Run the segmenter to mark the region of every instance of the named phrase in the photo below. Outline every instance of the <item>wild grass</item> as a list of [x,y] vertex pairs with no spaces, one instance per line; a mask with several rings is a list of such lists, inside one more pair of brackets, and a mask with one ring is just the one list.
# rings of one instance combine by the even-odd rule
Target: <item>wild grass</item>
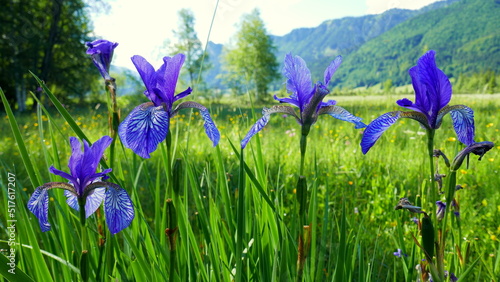
[[[297,219],[295,213],[295,189],[298,175],[300,127],[292,118],[278,115],[272,117],[268,126],[252,140],[244,151],[239,150],[239,142],[260,114],[261,106],[251,107],[235,100],[210,106],[210,111],[222,135],[220,144],[214,148],[203,131],[202,120],[197,112],[184,111],[172,120],[172,163],[167,162],[164,142],[150,159],[142,159],[117,143],[117,153],[113,174],[130,195],[135,205],[136,217],[130,226],[114,236],[107,233],[104,248],[99,247],[98,218],[94,214],[88,221],[90,232],[91,280],[144,281],[288,281],[296,280],[297,243]],[[416,204],[427,182],[428,167],[425,132],[414,120],[402,119],[389,129],[367,155],[363,155],[359,146],[362,130],[328,116],[321,116],[309,135],[305,174],[308,180],[308,209],[311,244],[304,272],[305,281],[393,281],[414,280],[417,276],[415,266],[423,257],[411,238],[419,234],[409,212],[394,209],[400,197],[406,197]],[[0,128],[2,135],[0,142],[1,248],[6,256],[12,247],[8,245],[8,174],[15,174],[16,275],[8,276],[3,260],[0,273],[12,281],[20,281],[22,272],[36,281],[75,281],[79,279],[78,257],[81,252],[78,214],[67,205],[62,191],[51,191],[49,217],[53,230],[42,234],[37,219],[26,209],[26,204],[37,185],[59,179],[47,171],[51,165],[66,171],[70,153],[69,136],[75,136],[75,125],[93,142],[108,133],[106,105],[81,108],[71,104],[64,107],[76,122],[73,126],[52,107],[33,113],[1,117]],[[466,281],[496,281],[500,275],[500,176],[500,95],[455,95],[450,104],[466,104],[475,111],[476,141],[492,141],[497,145],[479,162],[472,156],[468,168],[462,166],[457,182],[465,188],[457,193],[461,214],[461,234],[454,228],[446,253],[446,268],[459,276],[478,260]],[[402,96],[378,96],[332,96],[342,106],[368,123],[385,112],[401,109],[394,102]],[[435,145],[451,158],[463,148],[452,129],[451,121],[448,116],[436,134]],[[171,195],[165,193],[168,181],[166,170],[176,159],[181,159],[180,191]],[[170,249],[165,229],[177,225],[175,252]],[[125,96],[120,102],[122,118],[137,104]],[[21,140],[15,140],[9,121],[18,127]],[[398,249],[409,256],[399,258],[392,254]],[[456,245],[462,250],[462,262],[456,255]],[[444,164],[438,163],[441,173],[447,172]]]

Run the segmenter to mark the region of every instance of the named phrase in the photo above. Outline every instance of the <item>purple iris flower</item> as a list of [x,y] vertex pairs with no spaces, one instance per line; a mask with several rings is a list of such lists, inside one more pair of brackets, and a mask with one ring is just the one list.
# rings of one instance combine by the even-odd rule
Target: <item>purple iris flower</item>
[[449,106],[448,104],[452,95],[452,88],[449,80],[445,74],[436,66],[435,59],[435,51],[431,50],[419,58],[416,66],[410,68],[409,72],[415,93],[415,103],[405,98],[397,101],[397,105],[413,110],[409,112],[397,111],[386,113],[372,121],[365,130],[361,142],[362,151],[365,155],[384,132],[400,118],[410,118],[418,121],[425,128],[429,131],[432,131],[439,128],[445,115],[450,113],[453,122],[453,126],[459,140],[466,145],[474,144],[474,119],[473,110],[466,106],[462,105]]
[[174,102],[189,95],[193,90],[189,87],[179,94],[174,95],[179,73],[185,59],[185,54],[178,54],[172,57],[163,57],[164,63],[159,69],[155,71],[152,65],[142,57],[137,55],[132,57],[132,61],[136,67],[146,87],[144,94],[150,101],[136,107],[125,119],[120,125],[118,133],[125,147],[132,149],[135,153],[144,158],[149,158],[151,153],[156,150],[158,144],[165,139],[169,131],[169,125],[170,119],[182,109],[187,108],[195,108],[199,110],[204,121],[205,132],[209,138],[213,143],[213,147],[217,145],[220,139],[220,133],[211,118],[207,108],[198,103],[189,101],[181,103],[174,108],[173,107]]
[[394,254],[392,255],[396,255],[395,256],[400,258],[404,256],[405,257],[409,256],[408,255],[403,253],[401,249],[397,249],[397,251],[392,253]]
[[444,218],[446,207],[446,203],[441,201],[437,201],[436,204],[437,208],[436,213],[436,217],[438,220],[442,220]]
[[327,87],[333,75],[342,62],[342,57],[340,56],[333,60],[324,72],[324,78],[323,82],[318,81],[316,84],[312,85],[311,75],[304,60],[300,57],[287,53],[285,58],[283,74],[287,79],[286,85],[287,91],[291,95],[286,98],[273,97],[281,103],[287,103],[295,106],[299,108],[300,113],[298,116],[291,106],[278,105],[268,108],[263,109],[263,117],[256,122],[241,142],[241,147],[244,148],[252,137],[260,131],[269,121],[270,115],[274,113],[281,113],[295,117],[298,122],[302,127],[302,135],[308,135],[311,126],[316,122],[319,115],[327,114],[335,118],[355,124],[355,128],[362,128],[366,126],[359,117],[354,116],[346,110],[336,105],[336,101],[332,100],[323,103],[324,98],[329,92]]
[[112,138],[108,136],[104,136],[91,146],[84,140],[83,142],[84,148],[82,152],[80,141],[74,137],[70,137],[70,141],[72,153],[68,163],[70,173],[58,170],[51,166],[49,170],[54,174],[63,177],[70,182],[49,182],[37,188],[28,202],[28,209],[38,218],[40,227],[43,232],[50,230],[50,225],[48,221],[48,206],[49,200],[48,189],[59,188],[64,189],[68,205],[76,210],[80,210],[80,205],[84,206],[86,218],[92,215],[104,200],[104,209],[107,225],[111,233],[114,234],[129,226],[134,217],[134,210],[132,202],[126,191],[118,185],[114,183],[103,181],[110,177],[106,175],[113,170],[110,168],[98,173],[96,171],[99,162],[103,155],[105,149],[110,145]]
[[108,40],[99,39],[92,42],[84,43],[88,48],[86,52],[89,56],[90,54],[95,65],[98,69],[102,77],[106,80],[112,80],[109,74],[109,70],[114,50],[118,45],[118,43],[108,41]]

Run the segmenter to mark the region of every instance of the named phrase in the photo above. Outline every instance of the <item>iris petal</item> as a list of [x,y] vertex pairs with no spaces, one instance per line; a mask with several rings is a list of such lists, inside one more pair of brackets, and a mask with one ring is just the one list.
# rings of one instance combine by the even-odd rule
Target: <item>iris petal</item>
[[36,189],[28,202],[27,206],[29,211],[31,212],[38,218],[40,227],[43,232],[49,231],[51,227],[48,221],[48,205],[49,199],[48,194],[48,190],[42,186]]
[[[112,142],[112,138],[108,136],[104,136],[92,144],[92,146],[88,147],[88,143],[84,140],[84,145],[85,149],[84,154],[82,161],[81,168],[81,174],[79,175],[80,181],[88,180],[86,179],[91,175],[95,174],[97,167],[103,155],[105,150]],[[85,185],[88,183],[81,183]]]
[[185,59],[185,54],[177,54],[172,57],[167,57],[169,56],[163,58],[165,69],[165,71],[162,78],[165,82],[158,86],[160,86],[163,92],[168,98],[171,105],[174,100],[174,95],[177,82],[180,71]]
[[77,179],[75,178],[71,175],[63,171],[57,169],[52,166],[49,169],[49,170],[52,174],[60,176],[68,180],[74,184],[76,184],[78,185]]
[[454,129],[460,142],[468,146],[474,143],[475,132],[474,119],[474,113],[472,109],[466,106],[462,105],[456,105],[452,106],[447,106],[440,111],[438,117],[437,122],[438,126],[440,125],[444,116],[448,113],[451,115]]
[[363,136],[361,142],[361,146],[363,154],[366,154],[375,143],[385,131],[399,119],[401,112],[397,111],[393,112],[389,112],[384,114],[380,116],[374,120],[368,125],[364,131]]
[[86,198],[85,206],[86,218],[87,218],[91,215],[98,209],[102,202],[105,196],[106,188],[97,188],[91,191]]
[[[87,218],[91,215],[98,209],[102,202],[105,196],[105,192],[106,188],[97,188],[91,191],[87,196],[85,204],[86,218]],[[75,194],[65,189],[64,194],[67,198],[66,203],[72,208],[77,211],[79,211],[79,207],[78,198]]]
[[274,113],[283,113],[288,114],[294,116],[299,122],[300,120],[295,113],[295,112],[292,107],[286,106],[276,105],[278,106],[274,106],[271,108],[264,108],[262,112],[263,116],[258,120],[256,122],[251,128],[244,138],[242,139],[241,144],[241,148],[244,149],[251,138],[265,127],[269,121],[270,115]]
[[342,58],[341,56],[337,56],[330,64],[327,68],[324,73],[324,84],[326,87],[329,83],[331,79],[331,78],[337,69],[341,64],[342,62]]
[[119,128],[118,133],[125,147],[132,149],[135,153],[144,158],[149,158],[151,153],[156,150],[158,144],[166,138],[168,131],[170,118],[169,113],[163,110],[163,107],[154,107],[152,103],[144,103],[135,108],[120,125]]
[[[284,65],[283,70],[283,75],[288,78],[286,86],[289,93],[295,94],[297,99],[298,105],[301,110],[310,98],[311,95],[314,94],[311,79],[311,75],[309,70],[304,60],[298,56],[293,56],[290,52],[285,57]],[[294,95],[290,96],[294,99]]]
[[131,200],[125,189],[120,188],[118,189],[112,188],[108,188],[105,193],[104,208],[105,213],[106,217],[106,222],[109,229],[112,234],[115,234],[119,232],[130,225],[135,215],[133,205]]
[[[297,99],[289,98],[290,97],[282,98],[278,98],[275,94],[273,98],[281,103],[286,103],[291,104],[298,107],[299,108],[301,108],[301,106]],[[293,96],[292,94],[291,98]]]
[[353,115],[342,107],[331,105],[332,106],[328,106],[320,108],[318,115],[325,114],[327,114],[337,119],[353,123],[354,124],[356,129],[363,128],[367,126],[362,122],[361,123],[362,118],[357,117]]
[[217,145],[220,139],[220,134],[218,129],[213,121],[207,108],[200,104],[195,102],[189,101],[187,101],[179,104],[174,111],[173,115],[177,113],[180,109],[187,108],[194,108],[200,110],[202,118],[204,119],[204,123],[205,131],[210,140],[213,142],[213,146]]
[[156,74],[154,67],[144,58],[138,55],[134,55],[131,59],[133,63],[140,75],[147,90],[143,93],[156,105],[161,105],[161,99],[155,94],[154,89],[157,83],[155,74]]

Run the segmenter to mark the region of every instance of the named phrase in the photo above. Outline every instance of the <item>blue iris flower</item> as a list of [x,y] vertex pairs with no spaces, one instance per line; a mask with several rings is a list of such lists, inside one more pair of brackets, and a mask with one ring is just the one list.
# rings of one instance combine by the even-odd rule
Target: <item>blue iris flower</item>
[[269,121],[270,115],[274,113],[283,113],[295,117],[298,122],[302,127],[302,135],[307,136],[312,125],[316,122],[319,115],[326,114],[338,119],[349,122],[354,123],[356,128],[362,128],[366,126],[359,117],[354,116],[346,110],[336,105],[334,100],[323,102],[324,97],[329,94],[328,85],[333,75],[342,62],[342,57],[340,56],[333,60],[324,72],[324,78],[323,82],[318,81],[316,84],[312,85],[311,74],[304,60],[298,56],[294,56],[290,53],[285,56],[283,74],[287,79],[286,85],[287,91],[291,95],[286,98],[273,97],[281,103],[287,103],[295,106],[299,108],[299,116],[291,106],[278,105],[268,108],[263,109],[263,116],[255,123],[241,142],[241,147],[244,148],[252,137],[264,128]]
[[50,225],[48,221],[48,206],[49,200],[48,189],[59,188],[64,189],[68,205],[78,211],[82,205],[85,210],[85,216],[88,217],[94,213],[104,200],[104,209],[107,225],[111,233],[114,234],[129,226],[134,217],[134,210],[132,202],[126,191],[117,184],[105,181],[112,169],[110,168],[96,174],[96,172],[99,162],[103,155],[105,149],[110,145],[112,138],[108,136],[104,136],[91,146],[84,140],[83,142],[84,148],[82,152],[80,141],[74,137],[70,138],[72,153],[68,163],[70,174],[59,170],[51,166],[49,170],[54,174],[63,177],[70,182],[49,182],[37,188],[28,202],[28,209],[38,218],[40,227],[43,232],[50,230]]
[[466,106],[462,105],[456,105],[452,106],[448,105],[452,95],[452,88],[449,80],[442,70],[437,67],[435,61],[435,51],[431,50],[419,58],[416,66],[410,68],[409,72],[415,93],[415,103],[405,98],[397,101],[397,105],[413,110],[408,112],[402,111],[395,111],[386,113],[372,121],[364,131],[361,143],[362,151],[365,155],[384,132],[400,118],[410,118],[416,120],[428,131],[433,131],[439,128],[445,115],[450,113],[453,122],[453,126],[459,140],[466,145],[474,144],[474,117],[473,110]]
[[132,61],[137,69],[146,87],[144,94],[150,101],[136,107],[125,119],[120,125],[118,133],[125,147],[132,149],[135,153],[144,158],[149,158],[151,153],[156,150],[158,144],[165,139],[169,131],[169,125],[170,119],[182,109],[187,108],[194,108],[200,110],[204,123],[205,131],[210,140],[213,142],[213,146],[217,145],[220,139],[220,133],[211,118],[207,108],[198,103],[189,101],[178,104],[174,109],[173,106],[174,102],[189,95],[193,90],[189,87],[179,94],[174,95],[179,73],[185,59],[185,54],[178,54],[172,57],[163,57],[164,63],[159,69],[155,71],[152,65],[142,57],[137,55],[132,57]]
[[109,70],[114,50],[118,45],[118,43],[107,41],[109,40],[100,39],[92,42],[86,42],[85,44],[88,48],[86,54],[90,55],[95,65],[98,69],[102,77],[106,80],[112,80],[109,74]]

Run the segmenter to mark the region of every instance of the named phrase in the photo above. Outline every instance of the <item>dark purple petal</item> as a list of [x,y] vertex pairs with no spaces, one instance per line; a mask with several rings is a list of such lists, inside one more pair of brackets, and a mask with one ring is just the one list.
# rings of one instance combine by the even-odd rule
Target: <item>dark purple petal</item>
[[336,105],[336,101],[334,100],[329,100],[326,102],[322,102],[320,107],[324,107]]
[[393,112],[389,112],[384,114],[380,116],[374,120],[368,125],[364,131],[363,136],[361,142],[361,146],[363,154],[366,154],[375,143],[385,131],[399,119],[401,112],[397,111]]
[[318,113],[318,115],[325,114],[327,114],[337,119],[355,124],[355,128],[357,129],[366,127],[366,126],[362,121],[361,123],[362,118],[357,117],[353,115],[349,112],[343,108],[338,106],[333,105],[333,106],[322,107]]
[[105,150],[112,142],[112,138],[108,136],[104,136],[95,142],[89,147],[88,143],[84,139],[84,155],[82,160],[81,169],[80,180],[82,185],[87,185],[89,181],[89,177],[93,176],[96,172],[97,167],[103,155]]
[[51,227],[48,221],[48,204],[49,200],[48,193],[48,189],[46,189],[41,186],[36,189],[29,200],[27,206],[29,211],[31,212],[38,218],[40,227],[43,232],[49,231]]
[[82,145],[77,137],[70,137],[70,145],[72,150],[70,158],[68,164],[69,170],[70,168],[70,173],[74,178],[78,178],[83,179],[83,175],[81,175],[81,169],[82,161],[84,154],[82,150]]
[[96,40],[92,42],[87,42],[85,46],[89,47],[86,52],[87,54],[91,55],[93,61],[95,65],[98,69],[101,75],[105,79],[110,80],[109,71],[110,66],[114,50],[118,45],[118,43],[111,42],[107,40]]
[[331,78],[337,69],[341,64],[342,62],[342,58],[341,56],[337,56],[330,64],[327,68],[324,73],[324,85],[327,86],[328,86],[329,82],[330,82]]
[[93,182],[97,179],[101,180],[105,180],[109,178],[110,177],[106,175],[112,171],[111,167],[101,172],[90,175],[86,177],[85,182],[87,185]]
[[401,102],[398,101],[398,105],[405,107],[411,107],[411,109],[421,112],[427,115],[431,109],[431,103],[429,100],[428,94],[426,88],[426,86],[421,83],[419,76],[419,67],[418,65],[409,69],[409,74],[411,78],[413,87],[415,92],[415,103],[414,103],[407,99],[400,100]]
[[68,180],[74,185],[78,185],[78,183],[77,179],[65,172],[57,169],[52,166],[49,169],[49,170],[52,174],[60,176]]
[[138,55],[134,55],[131,59],[136,68],[140,75],[147,90],[144,92],[145,96],[157,106],[158,106],[162,103],[161,97],[158,97],[154,90],[157,86],[156,72],[153,66],[143,57]]
[[149,158],[151,153],[155,151],[159,143],[163,141],[166,137],[168,132],[170,118],[169,113],[164,111],[163,107],[156,107],[151,103],[144,103],[135,108],[125,119],[119,126],[118,133],[122,142],[125,147],[132,149],[135,153],[144,158]]
[[175,110],[173,114],[175,114],[180,110],[186,108],[194,108],[200,110],[202,118],[204,119],[204,123],[205,131],[207,135],[212,142],[214,147],[215,146],[217,145],[220,139],[220,134],[215,124],[211,118],[210,114],[207,108],[200,104],[195,102],[189,101],[188,102],[184,102],[178,105]]
[[419,67],[419,77],[421,83],[427,86],[427,91],[430,92],[431,98],[433,105],[433,110],[437,113],[442,108],[448,104],[451,98],[452,92],[451,86],[450,82],[448,78],[441,70],[437,68],[435,61],[435,50],[431,50],[418,59],[417,63]]
[[108,188],[105,193],[104,208],[105,213],[106,217],[106,221],[108,228],[113,235],[119,232],[130,225],[135,215],[133,205],[131,200],[125,189],[120,188],[118,189],[112,188]]
[[178,78],[180,71],[185,59],[185,54],[177,54],[172,57],[167,57],[169,56],[163,58],[165,69],[162,79],[163,79],[162,84],[158,86],[168,98],[172,105],[174,99],[174,95]]
[[176,95],[175,95],[174,99],[173,103],[174,102],[187,96],[192,93],[192,88],[190,87],[189,86],[186,90]]
[[275,95],[274,94],[274,99],[280,102],[281,103],[286,103],[291,104],[298,107],[299,108],[300,108],[300,104],[299,104],[298,100],[291,98],[285,97],[287,98],[279,98]]
[[300,123],[300,120],[293,109],[292,107],[278,105],[271,108],[264,108],[262,112],[263,116],[258,120],[256,122],[251,128],[244,138],[242,139],[241,144],[241,148],[244,149],[251,138],[265,127],[269,121],[270,115],[274,113],[283,113],[294,116]]
[[311,75],[309,70],[305,62],[302,58],[298,56],[293,56],[289,52],[285,57],[283,72],[283,74],[287,79],[287,91],[293,95],[289,96],[296,99],[299,108],[302,111],[304,105],[309,101],[311,97],[314,93],[311,80]]

